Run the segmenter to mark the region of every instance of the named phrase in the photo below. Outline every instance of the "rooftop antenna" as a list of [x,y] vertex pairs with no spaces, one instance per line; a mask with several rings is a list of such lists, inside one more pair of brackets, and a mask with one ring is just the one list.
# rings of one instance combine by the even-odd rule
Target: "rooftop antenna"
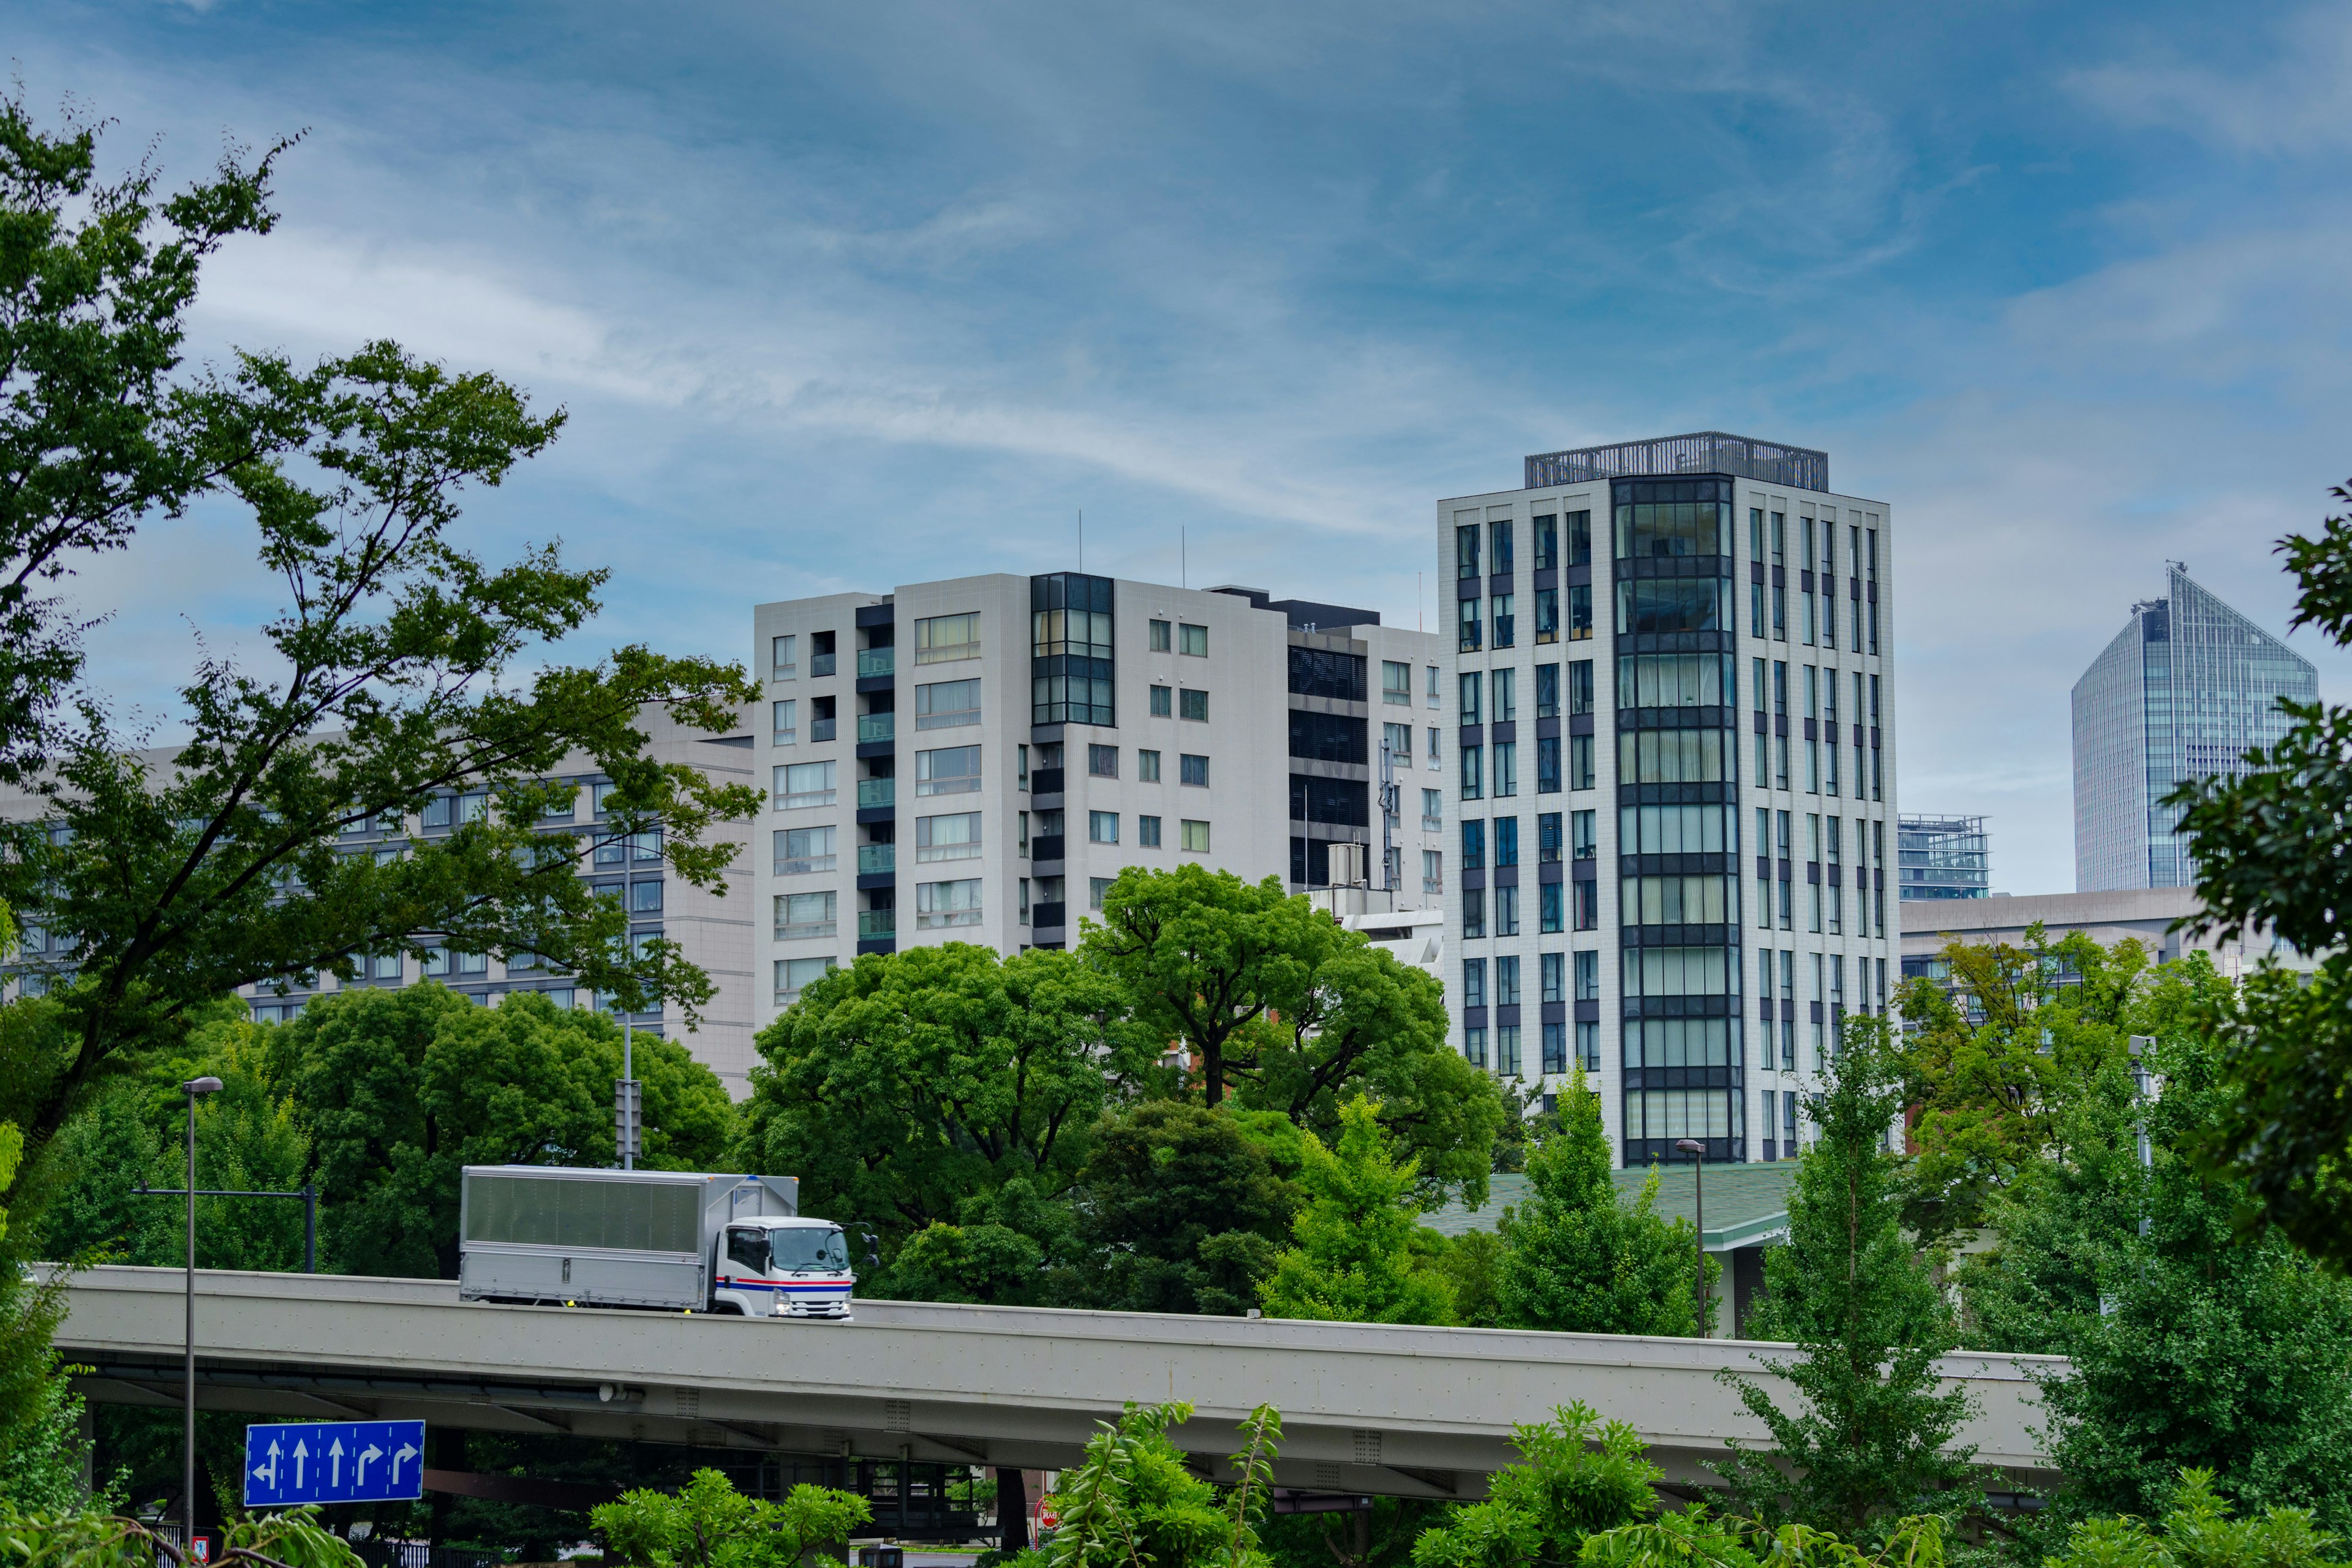
[[1189,589],[1188,563],[1188,536],[1186,525],[1180,524],[1180,587]]
[[1420,633],[1424,631],[1423,621],[1423,598],[1424,595],[1423,574],[1417,570],[1416,574],[1416,632]]
[[1084,549],[1083,508],[1077,510],[1078,572],[1084,574]]

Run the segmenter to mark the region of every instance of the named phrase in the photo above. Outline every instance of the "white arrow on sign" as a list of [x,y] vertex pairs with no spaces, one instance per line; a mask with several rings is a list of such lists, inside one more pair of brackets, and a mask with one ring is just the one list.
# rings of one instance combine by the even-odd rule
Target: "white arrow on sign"
[[304,1442],[299,1439],[292,1450],[292,1454],[296,1460],[295,1489],[299,1491],[304,1489],[304,1466],[307,1456],[307,1448]]
[[364,1473],[366,1465],[369,1461],[382,1457],[383,1449],[372,1444],[358,1453],[356,1459],[355,1487],[365,1487]]
[[395,1487],[399,1486],[398,1472],[402,1460],[417,1457],[417,1450],[414,1446],[404,1443],[394,1452],[391,1485]]
[[278,1459],[281,1449],[273,1436],[268,1451],[269,1457],[268,1464],[255,1468],[251,1474],[267,1481],[271,1490],[275,1491],[279,1489]]
[[341,1458],[345,1451],[338,1435],[332,1441],[328,1452],[331,1458],[331,1485],[335,1489],[341,1489],[340,1472]]

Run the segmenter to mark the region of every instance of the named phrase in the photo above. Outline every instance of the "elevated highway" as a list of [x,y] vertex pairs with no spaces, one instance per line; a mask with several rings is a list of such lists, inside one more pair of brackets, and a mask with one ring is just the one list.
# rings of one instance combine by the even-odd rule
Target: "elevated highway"
[[[1785,1403],[1788,1388],[1758,1364],[1787,1348],[1746,1342],[1137,1314],[859,1300],[853,1322],[829,1323],[460,1302],[453,1281],[200,1270],[195,1306],[200,1407],[285,1419],[420,1418],[442,1426],[664,1442],[772,1452],[1057,1468],[1073,1464],[1090,1432],[1129,1401],[1190,1400],[1197,1412],[1174,1440],[1222,1476],[1239,1420],[1262,1401],[1280,1409],[1286,1432],[1276,1481],[1303,1489],[1463,1499],[1484,1496],[1486,1475],[1513,1460],[1510,1429],[1575,1399],[1634,1426],[1672,1480],[1704,1484],[1727,1439],[1765,1439],[1719,1373],[1749,1373]],[[58,1347],[89,1369],[80,1386],[96,1402],[176,1405],[180,1373],[183,1275],[177,1270],[108,1266],[75,1276]],[[2063,1366],[2053,1358],[1969,1352],[1948,1357],[1942,1369],[1977,1405],[1961,1439],[2026,1489],[2046,1480],[2033,1375]]]

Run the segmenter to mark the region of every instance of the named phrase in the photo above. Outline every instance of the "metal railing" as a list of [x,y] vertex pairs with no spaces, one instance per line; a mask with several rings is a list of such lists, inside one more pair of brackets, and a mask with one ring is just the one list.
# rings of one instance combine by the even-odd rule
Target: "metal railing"
[[869,844],[857,847],[857,871],[863,876],[895,872],[895,844]]
[[860,715],[857,721],[857,740],[862,743],[892,741],[895,737],[895,712]]
[[1828,491],[1827,453],[1717,432],[1700,433],[1528,456],[1525,460],[1525,485],[1533,489],[1624,477],[1712,473],[1727,473],[1770,483],[1819,491]]
[[857,784],[857,805],[862,808],[891,806],[895,805],[895,778],[860,780]]
[[889,676],[895,673],[895,647],[861,649],[856,655],[856,674],[861,678]]

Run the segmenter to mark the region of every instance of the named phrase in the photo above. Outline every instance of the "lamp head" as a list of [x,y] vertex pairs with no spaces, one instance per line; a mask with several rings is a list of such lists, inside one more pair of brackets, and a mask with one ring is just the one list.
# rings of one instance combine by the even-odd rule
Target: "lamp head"
[[213,1093],[220,1090],[223,1087],[223,1081],[217,1077],[205,1076],[185,1081],[181,1087],[190,1096]]
[[1676,1142],[1675,1147],[1676,1151],[1698,1156],[1705,1153],[1705,1145],[1697,1141],[1685,1138]]

